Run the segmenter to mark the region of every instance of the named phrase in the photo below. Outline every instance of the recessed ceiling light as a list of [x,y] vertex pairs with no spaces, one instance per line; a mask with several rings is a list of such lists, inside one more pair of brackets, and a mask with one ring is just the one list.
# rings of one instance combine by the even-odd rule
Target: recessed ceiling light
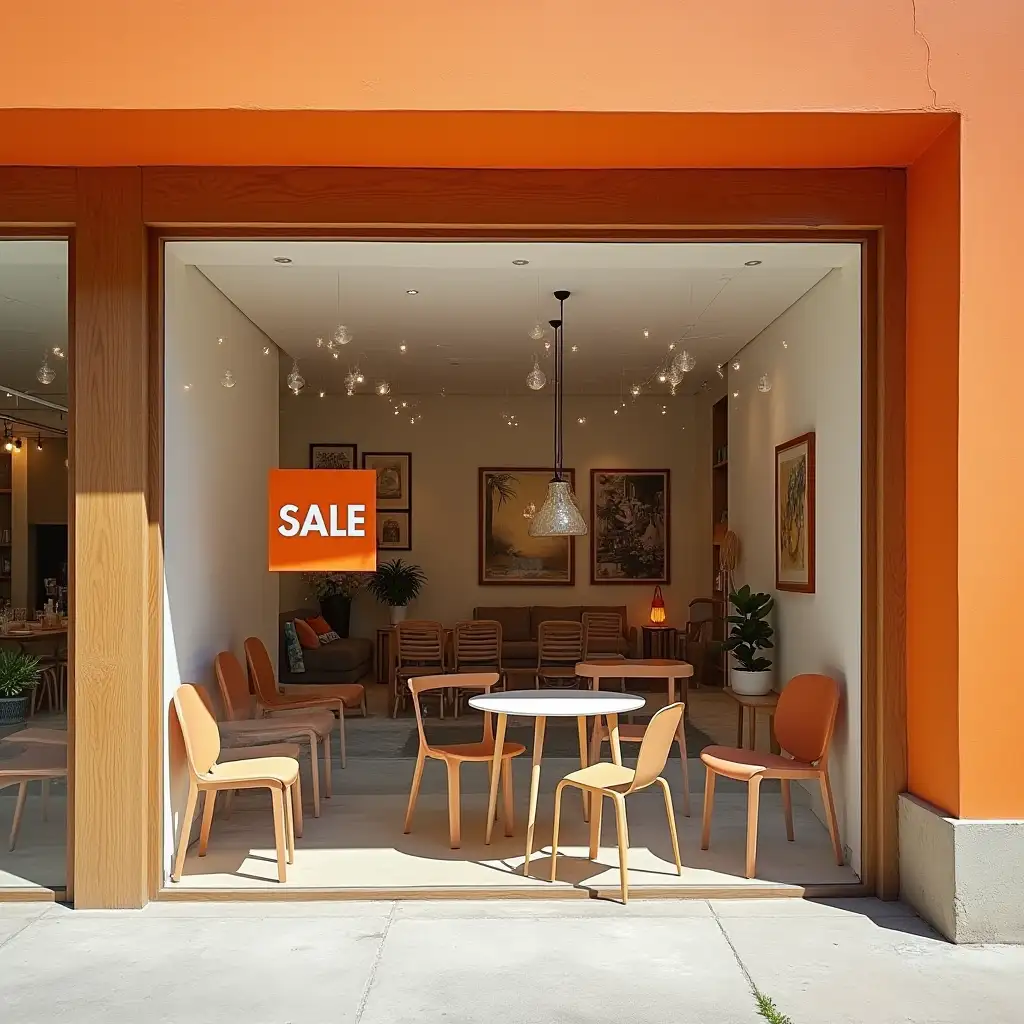
[[744,266],[754,266],[761,265],[762,261],[760,260],[749,260],[745,262]]
[[416,289],[407,289],[406,294],[411,296],[418,295],[419,291]]
[[293,262],[292,258],[281,256],[277,257],[274,257],[274,262],[281,264],[290,264]]
[[514,259],[512,261],[513,265],[522,266],[529,265],[530,261],[526,259]]

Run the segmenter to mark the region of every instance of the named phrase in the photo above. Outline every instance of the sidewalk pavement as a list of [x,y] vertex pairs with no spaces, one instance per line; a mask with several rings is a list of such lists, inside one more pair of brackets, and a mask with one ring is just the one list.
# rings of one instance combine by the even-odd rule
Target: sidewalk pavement
[[1024,1019],[1024,947],[952,946],[903,906],[865,899],[818,902],[792,900],[652,901],[620,905],[595,901],[535,901],[330,903],[154,904],[139,912],[92,912],[25,904],[0,906],[0,1019],[25,1024],[227,1024],[495,1024],[763,1024],[752,990],[755,985],[792,1024],[1020,1024]]

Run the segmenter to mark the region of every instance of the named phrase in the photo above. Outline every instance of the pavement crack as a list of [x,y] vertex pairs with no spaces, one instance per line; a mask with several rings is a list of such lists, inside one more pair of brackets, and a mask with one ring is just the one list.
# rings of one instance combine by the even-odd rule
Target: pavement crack
[[361,995],[354,1017],[354,1024],[359,1024],[363,1017],[370,993],[374,984],[383,953],[384,948],[397,908],[397,901],[392,901],[388,916],[385,922],[377,949],[370,967],[369,973]]
[[2,950],[17,937],[30,927],[35,924],[45,915],[45,910],[37,916],[28,919],[23,925],[0,942],[0,950]]

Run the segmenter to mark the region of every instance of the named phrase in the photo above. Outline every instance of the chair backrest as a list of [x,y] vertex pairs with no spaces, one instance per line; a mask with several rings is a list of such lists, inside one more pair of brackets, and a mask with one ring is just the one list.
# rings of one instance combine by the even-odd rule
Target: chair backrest
[[398,663],[399,667],[410,665],[442,668],[444,661],[444,629],[442,623],[426,620],[408,620],[397,624],[396,629]]
[[278,690],[273,665],[266,647],[259,637],[249,637],[243,642],[250,679],[259,702],[266,706],[276,706],[283,703]]
[[173,702],[182,733],[188,762],[193,775],[199,777],[206,776],[217,761],[221,750],[219,729],[215,719],[199,689],[195,684],[181,684],[173,694]]
[[707,598],[696,598],[689,603],[689,622],[693,623],[702,622],[710,622],[723,616],[725,612],[725,602],[719,599]]
[[581,622],[554,620],[540,622],[538,629],[538,666],[553,663],[567,664],[579,662],[583,656],[583,627]]
[[501,667],[502,632],[500,623],[495,620],[473,620],[456,622],[453,637],[454,656],[456,670],[460,665],[473,664]]
[[588,658],[591,654],[606,653],[613,649],[623,637],[623,621],[620,613],[596,612],[584,612],[582,617],[583,635],[583,657]]
[[244,668],[232,652],[222,651],[215,658],[214,667],[225,715],[228,721],[246,720],[252,717],[252,700]]
[[775,733],[779,745],[797,760],[809,763],[820,763],[826,759],[833,734],[840,701],[839,683],[827,676],[818,674],[802,674],[792,678],[781,693],[775,714]]
[[630,788],[631,792],[648,786],[662,774],[673,743],[676,739],[684,709],[684,704],[678,702],[662,708],[652,717],[646,729],[640,746],[634,780]]
[[[457,687],[461,690],[468,689],[478,689],[487,693],[499,680],[499,674],[492,672],[485,673],[465,673],[456,677],[450,674],[412,677],[408,679],[407,684],[412,696],[421,746],[429,751],[430,746],[425,734],[419,697],[424,692],[442,690],[446,688]],[[493,741],[490,714],[485,712],[484,716],[482,741],[486,743]]]

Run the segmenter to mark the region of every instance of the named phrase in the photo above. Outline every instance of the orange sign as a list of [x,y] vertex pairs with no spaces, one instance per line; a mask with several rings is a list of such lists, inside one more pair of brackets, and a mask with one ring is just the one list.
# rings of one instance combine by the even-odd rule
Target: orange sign
[[376,473],[372,470],[303,470],[271,469],[269,475],[269,571],[372,571],[376,569],[376,523],[375,519]]

